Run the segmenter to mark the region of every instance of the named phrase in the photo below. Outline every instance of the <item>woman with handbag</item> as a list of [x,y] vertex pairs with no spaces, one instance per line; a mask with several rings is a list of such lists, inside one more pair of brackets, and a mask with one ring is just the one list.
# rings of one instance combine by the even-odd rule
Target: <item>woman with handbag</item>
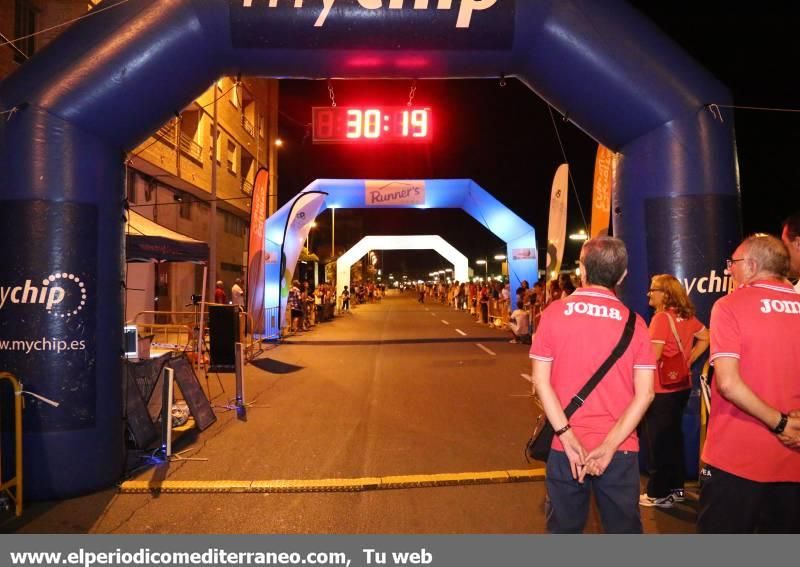
[[709,347],[709,331],[695,316],[696,311],[681,283],[672,275],[662,274],[653,276],[648,294],[649,305],[655,309],[649,328],[651,340],[658,364],[654,387],[655,399],[645,415],[643,430],[648,443],[649,479],[646,492],[640,496],[640,506],[670,508],[675,502],[683,500],[683,490],[685,471],[683,452],[682,417],[691,391],[691,366]]

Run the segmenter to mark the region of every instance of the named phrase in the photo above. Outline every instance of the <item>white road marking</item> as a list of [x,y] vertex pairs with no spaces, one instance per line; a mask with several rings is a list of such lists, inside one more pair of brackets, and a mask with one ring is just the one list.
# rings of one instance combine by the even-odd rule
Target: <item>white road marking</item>
[[480,343],[476,343],[476,346],[488,353],[489,355],[496,356],[496,353],[487,348],[483,345]]
[[441,320],[443,324],[447,325],[451,324],[449,322],[445,320]]
[[467,334],[459,329],[455,328],[457,329],[454,330],[463,336],[467,336]]

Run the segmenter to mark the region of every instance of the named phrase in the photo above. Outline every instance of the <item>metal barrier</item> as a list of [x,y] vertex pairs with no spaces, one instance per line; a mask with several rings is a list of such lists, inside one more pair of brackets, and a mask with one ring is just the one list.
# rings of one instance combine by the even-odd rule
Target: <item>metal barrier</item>
[[14,375],[7,372],[0,372],[0,380],[8,380],[11,384],[14,396],[15,430],[15,476],[9,480],[3,482],[2,475],[2,449],[0,446],[0,494],[5,493],[15,504],[15,513],[17,517],[21,516],[23,507],[22,452],[22,386]]
[[[192,352],[197,352],[198,330],[201,320],[208,322],[208,310],[201,313],[199,309],[194,311],[144,311],[137,313],[133,320],[137,327],[137,331],[140,335],[153,337],[152,342],[155,347]],[[242,341],[245,347],[248,360],[261,351],[261,343],[254,336],[243,331]],[[247,324],[245,328],[252,329],[254,324],[252,317],[247,311],[242,312]],[[272,309],[267,309],[267,322],[269,322]],[[216,304],[206,303],[206,306]],[[271,338],[265,335],[261,338]],[[276,319],[276,314],[271,316]],[[204,346],[203,350],[208,351]]]
[[179,311],[175,312],[155,311],[144,311],[137,313],[133,320],[137,327],[137,332],[141,335],[148,336],[152,335],[154,343],[173,345],[187,349],[193,348],[196,343],[196,336],[194,336],[194,327],[198,324],[200,313],[199,311]]
[[490,300],[488,306],[488,313],[489,321],[498,327],[504,327],[508,324],[510,319],[509,300],[499,299],[501,300]]

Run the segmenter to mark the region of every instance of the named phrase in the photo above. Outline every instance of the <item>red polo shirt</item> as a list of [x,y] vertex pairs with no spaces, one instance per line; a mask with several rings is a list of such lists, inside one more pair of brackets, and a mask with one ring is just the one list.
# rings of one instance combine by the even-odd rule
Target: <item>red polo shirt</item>
[[[555,301],[544,311],[530,350],[530,357],[537,360],[552,362],[551,383],[562,407],[566,406],[610,354],[620,339],[630,310],[609,290],[593,287],[580,289],[564,299]],[[633,368],[657,369],[646,324],[637,314],[634,333],[630,346],[591,393],[584,404],[570,419],[571,427],[585,448],[590,451],[599,446],[634,398]],[[634,430],[617,450],[639,451],[638,439]],[[552,447],[558,450],[564,450],[559,438],[555,438]]]
[[[663,344],[662,357],[670,357],[678,354],[679,350],[669,323],[669,317],[671,316],[675,325],[678,336],[680,338],[684,356],[688,362],[695,336],[705,330],[705,326],[695,317],[684,319],[678,316],[674,310],[669,310],[669,315],[666,311],[656,312],[651,320],[649,329],[651,342]],[[669,393],[691,388],[690,379],[671,388],[662,387],[657,373],[655,378],[654,387],[655,393]]]
[[[712,309],[711,322],[711,361],[725,357],[738,358],[741,378],[756,395],[766,403],[784,413],[800,407],[800,296],[790,284],[771,281],[756,281],[717,301]],[[711,409],[708,432],[702,458],[706,463],[740,477],[759,482],[800,482],[800,450],[789,449],[760,421],[742,411],[720,396],[716,388],[712,388]]]

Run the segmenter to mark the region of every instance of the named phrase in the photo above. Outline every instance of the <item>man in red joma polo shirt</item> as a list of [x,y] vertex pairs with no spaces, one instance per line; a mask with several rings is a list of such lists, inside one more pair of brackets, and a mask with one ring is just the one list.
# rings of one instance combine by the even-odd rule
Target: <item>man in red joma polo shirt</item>
[[702,533],[800,533],[800,413],[796,413],[800,405],[800,296],[786,279],[789,267],[789,254],[781,241],[769,235],[756,235],[746,239],[726,262],[738,290],[714,303],[711,318],[711,360],[715,369],[708,434],[702,457],[707,465],[701,473],[702,486],[697,530]]
[[594,491],[604,530],[608,533],[642,533],[639,509],[639,491],[638,440],[635,429],[654,397],[653,387],[656,362],[645,322],[636,314],[634,333],[630,345],[568,421],[563,410],[610,354],[622,335],[630,311],[616,296],[614,289],[626,276],[628,256],[624,243],[617,238],[599,237],[585,242],[580,257],[582,287],[570,295],[551,303],[544,312],[530,351],[535,389],[556,435],[546,466],[546,510],[548,530],[552,533],[580,533],[585,527],[591,496]]

